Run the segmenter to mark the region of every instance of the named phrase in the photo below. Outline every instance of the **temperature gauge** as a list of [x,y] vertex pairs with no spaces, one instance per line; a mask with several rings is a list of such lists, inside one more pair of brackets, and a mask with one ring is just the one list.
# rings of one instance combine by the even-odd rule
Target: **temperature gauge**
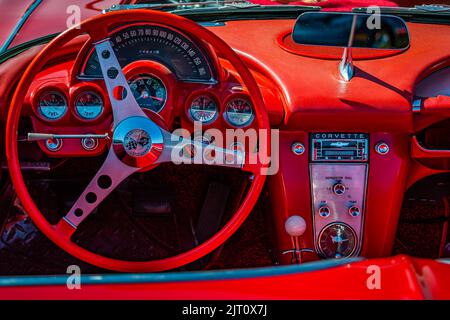
[[198,97],[193,100],[189,109],[189,113],[191,117],[194,121],[199,121],[203,123],[210,123],[214,121],[217,117],[218,113],[218,109],[217,105],[211,97],[204,95]]
[[75,102],[75,108],[77,115],[83,119],[88,120],[93,120],[99,117],[103,110],[103,101],[102,97],[98,94],[92,91],[86,91],[81,93],[76,97]]
[[43,93],[39,98],[38,106],[38,110],[42,117],[43,117],[47,120],[57,120],[63,117],[66,113],[68,108],[67,101],[64,95],[57,91],[49,91]]

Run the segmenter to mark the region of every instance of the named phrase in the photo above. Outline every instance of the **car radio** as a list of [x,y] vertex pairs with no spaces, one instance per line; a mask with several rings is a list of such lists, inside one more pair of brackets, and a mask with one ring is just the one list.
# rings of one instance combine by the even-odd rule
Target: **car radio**
[[369,134],[365,133],[311,133],[310,138],[310,145],[311,155],[310,172],[314,237],[315,248],[319,255],[325,258],[340,258],[358,255],[362,246],[363,219],[365,210],[365,199],[369,152]]
[[354,162],[363,161],[363,162],[368,160],[368,153],[369,135],[365,133],[312,133],[310,139],[311,161],[332,162],[349,161]]

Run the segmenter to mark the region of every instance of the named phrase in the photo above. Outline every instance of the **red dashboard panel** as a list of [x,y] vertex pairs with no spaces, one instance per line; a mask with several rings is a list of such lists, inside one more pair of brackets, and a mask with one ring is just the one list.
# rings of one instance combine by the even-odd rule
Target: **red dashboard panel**
[[[144,299],[152,299],[161,300],[168,299],[185,300],[202,299],[206,300],[219,299],[239,299],[243,300],[268,299],[311,299],[315,300],[348,299],[450,299],[449,293],[447,289],[450,285],[448,274],[450,266],[442,263],[426,260],[412,259],[402,255],[390,258],[367,260],[329,269],[294,274],[232,279],[173,282],[106,284],[82,284],[81,290],[68,290],[65,285],[27,286],[23,287],[16,286],[4,287],[0,289],[0,299]],[[369,277],[373,274],[374,266],[381,277],[378,287],[374,287]]]

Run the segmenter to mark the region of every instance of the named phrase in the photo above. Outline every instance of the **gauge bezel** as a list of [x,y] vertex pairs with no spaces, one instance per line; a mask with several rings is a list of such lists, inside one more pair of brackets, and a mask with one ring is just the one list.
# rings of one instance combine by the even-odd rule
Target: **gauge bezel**
[[333,222],[328,224],[322,228],[317,239],[317,243],[320,255],[328,259],[334,259],[332,258],[327,256],[324,251],[321,244],[321,238],[326,229],[328,229],[335,225],[341,225],[349,229],[352,233],[354,237],[354,246],[350,254],[346,256],[345,256],[341,258],[346,258],[351,257],[357,252],[359,245],[359,240],[355,230],[349,225],[348,224],[343,222],[337,221],[338,222]]
[[212,94],[208,92],[200,92],[202,93],[197,93],[189,98],[188,101],[186,111],[188,118],[193,122],[199,121],[194,119],[191,112],[192,108],[192,103],[197,99],[203,97],[207,97],[211,99],[215,104],[216,108],[216,113],[212,119],[208,121],[204,122],[200,121],[203,125],[209,125],[213,123],[219,118],[219,114],[221,113],[220,105],[218,99]]
[[[243,95],[233,95],[227,99],[226,100],[224,104],[223,113],[223,117],[227,124],[233,127],[238,128],[242,128],[249,127],[253,122],[255,118],[255,114],[254,107],[252,101],[249,96]],[[229,103],[234,100],[243,100],[247,101],[250,105],[251,106],[252,114],[249,120],[245,123],[241,125],[234,124],[230,119],[229,119],[227,110],[228,108]]]
[[[33,96],[33,109],[34,113],[38,116],[38,118],[46,122],[53,123],[58,122],[62,120],[67,117],[69,108],[69,100],[70,102],[69,96],[65,90],[59,86],[53,85],[47,85],[39,88]],[[53,119],[47,117],[43,114],[41,110],[40,103],[41,99],[44,94],[49,94],[52,93],[56,93],[60,95],[64,99],[66,106],[64,113],[60,117]]]
[[[105,99],[102,93],[98,90],[90,86],[88,87],[81,87],[75,92],[74,93],[74,97],[72,105],[74,114],[78,119],[83,121],[86,122],[90,122],[98,120],[104,114],[105,110]],[[81,115],[78,111],[77,106],[77,101],[82,94],[85,94],[90,92],[96,94],[101,100],[102,101],[102,105],[100,113],[94,118],[86,118]]]
[[[148,110],[156,113],[159,114],[163,111],[166,106],[167,102],[169,99],[169,94],[168,87],[164,80],[153,72],[149,71],[142,71],[141,73],[137,73],[134,75],[132,75],[128,78],[127,76],[127,82],[131,82],[143,76],[149,77],[153,77],[161,82],[165,90],[165,97],[164,102],[160,109],[158,111],[154,111],[148,108],[145,108],[140,106],[142,110]],[[130,87],[131,92],[132,91],[130,83],[128,83]],[[139,104],[137,101],[136,102]]]

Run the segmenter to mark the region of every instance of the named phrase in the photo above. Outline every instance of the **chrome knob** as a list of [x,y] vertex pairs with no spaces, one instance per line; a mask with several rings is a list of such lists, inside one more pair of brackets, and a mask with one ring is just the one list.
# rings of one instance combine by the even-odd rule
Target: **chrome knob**
[[91,151],[97,148],[99,143],[98,139],[89,137],[90,138],[84,138],[81,140],[81,144],[83,148],[87,151]]
[[352,206],[351,208],[350,206],[348,213],[349,211],[350,216],[355,217],[359,216],[361,212],[360,208],[356,206]]
[[341,195],[345,193],[346,189],[345,185],[341,183],[336,183],[333,187],[333,193],[337,195]]
[[331,212],[330,211],[329,207],[325,206],[323,206],[319,208],[319,215],[324,218],[329,217]]
[[384,142],[379,142],[375,147],[376,152],[381,155],[384,155],[388,153],[390,149],[388,144]]
[[53,138],[55,139],[47,139],[45,143],[46,146],[49,151],[55,152],[62,148],[63,143],[62,140],[58,138]]

